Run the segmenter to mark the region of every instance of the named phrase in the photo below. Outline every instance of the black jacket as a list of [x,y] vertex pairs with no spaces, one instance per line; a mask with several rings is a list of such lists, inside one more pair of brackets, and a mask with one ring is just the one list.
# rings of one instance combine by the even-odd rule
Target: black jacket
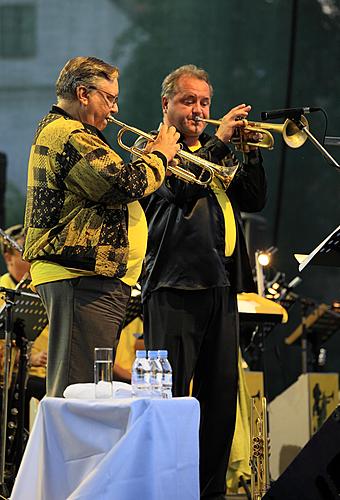
[[[149,236],[143,283],[143,300],[151,292],[162,287],[168,287],[192,290],[231,285],[238,292],[255,290],[252,272],[247,252],[240,211],[255,212],[263,209],[266,198],[266,179],[260,155],[255,151],[247,154],[246,163],[241,165],[227,191],[228,196],[232,204],[236,222],[237,234],[235,250],[231,258],[224,257],[225,233],[223,213],[211,188],[183,182],[173,175],[169,177],[157,191],[142,201],[149,227]],[[211,137],[204,133],[200,137],[202,147],[194,154],[219,164],[225,162],[230,164],[235,158],[227,146],[215,136]],[[183,143],[183,150],[188,148]]]

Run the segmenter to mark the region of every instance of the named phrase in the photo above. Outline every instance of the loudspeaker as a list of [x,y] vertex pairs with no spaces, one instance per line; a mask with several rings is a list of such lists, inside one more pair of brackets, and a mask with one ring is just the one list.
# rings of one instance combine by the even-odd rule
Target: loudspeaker
[[274,483],[263,498],[267,500],[334,500],[339,498],[340,492],[340,404],[333,412],[320,429],[309,441],[294,460],[285,471]]

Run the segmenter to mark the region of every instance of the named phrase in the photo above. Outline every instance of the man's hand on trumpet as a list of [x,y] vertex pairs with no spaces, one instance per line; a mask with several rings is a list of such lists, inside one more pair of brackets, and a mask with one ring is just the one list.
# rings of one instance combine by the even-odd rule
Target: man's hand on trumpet
[[229,143],[234,135],[236,129],[245,126],[243,120],[247,119],[249,113],[251,109],[251,105],[241,104],[231,109],[227,114],[222,117],[221,122],[215,134],[221,141],[225,143]]
[[[251,109],[251,105],[241,104],[231,109],[221,120],[221,123],[218,128],[215,134],[222,142],[227,143],[231,142],[231,139],[238,134],[238,130],[245,127],[247,124],[246,120]],[[262,134],[257,132],[253,132],[246,130],[243,132],[249,141],[253,142],[257,142],[262,139]],[[258,146],[248,146],[249,150],[256,149]]]
[[173,125],[169,127],[162,123],[160,127],[159,131],[154,141],[149,141],[145,148],[145,152],[148,153],[158,151],[165,155],[168,161],[168,163],[172,163],[173,160],[180,148],[180,144],[177,143],[180,137],[179,131],[178,133]]

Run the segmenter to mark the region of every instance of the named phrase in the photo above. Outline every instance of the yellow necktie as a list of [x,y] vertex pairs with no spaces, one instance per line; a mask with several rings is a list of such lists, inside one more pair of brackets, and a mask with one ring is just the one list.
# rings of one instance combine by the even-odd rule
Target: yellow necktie
[[217,178],[215,176],[212,182],[211,181],[210,187],[215,195],[223,213],[225,225],[225,256],[231,256],[235,248],[236,240],[236,226],[234,214],[232,206],[230,201],[224,189],[223,189],[221,181]]
[[[222,186],[222,182],[218,178],[214,177],[210,185],[211,189],[215,195],[223,213],[224,220],[225,224],[225,254],[227,257],[232,255],[234,251],[236,242],[236,224],[232,206],[230,201],[225,191]],[[200,141],[196,145],[189,148],[192,152],[198,150],[201,146]]]

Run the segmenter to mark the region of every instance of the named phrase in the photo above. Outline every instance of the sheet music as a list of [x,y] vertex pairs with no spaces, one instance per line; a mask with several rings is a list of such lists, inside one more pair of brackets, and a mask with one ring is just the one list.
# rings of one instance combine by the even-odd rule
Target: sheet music
[[[332,238],[337,232],[340,232],[340,224],[336,229],[321,242],[307,257],[307,258],[302,261],[299,266],[299,271],[301,272],[309,263],[321,250],[322,248],[326,246],[327,242],[329,242]],[[340,252],[340,247],[339,250]],[[322,265],[324,264],[319,264]]]
[[[47,324],[48,321],[45,309],[38,294],[31,292],[30,285],[30,280],[26,279],[20,281],[16,288],[16,290],[21,293],[15,298],[13,308],[13,330],[15,333],[16,325],[20,324],[28,341],[34,341],[36,337],[40,334]],[[3,304],[0,308],[0,339],[5,337],[5,324],[6,304]]]

